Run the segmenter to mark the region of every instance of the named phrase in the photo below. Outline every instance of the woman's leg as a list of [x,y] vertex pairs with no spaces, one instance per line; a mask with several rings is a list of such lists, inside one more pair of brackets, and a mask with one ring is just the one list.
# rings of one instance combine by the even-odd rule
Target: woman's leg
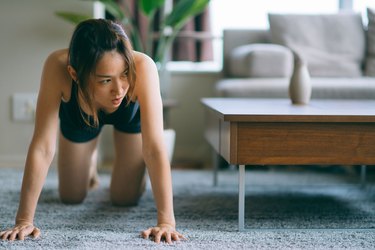
[[59,140],[58,159],[59,189],[60,197],[62,202],[72,204],[81,203],[84,199],[90,186],[97,184],[93,179],[97,178],[96,174],[97,154],[97,146],[98,137],[88,142],[82,143],[75,143],[70,141],[63,137],[60,132]]
[[123,206],[129,206],[136,205],[138,201],[145,189],[145,166],[142,151],[142,139],[140,133],[134,134],[124,133],[114,129],[114,135],[115,153],[116,153],[110,189],[111,195],[111,200],[114,205]]

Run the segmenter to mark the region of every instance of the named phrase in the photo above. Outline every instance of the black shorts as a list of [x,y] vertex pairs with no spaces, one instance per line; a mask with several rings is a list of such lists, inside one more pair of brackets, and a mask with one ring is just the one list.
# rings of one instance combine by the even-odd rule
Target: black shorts
[[95,138],[101,133],[102,127],[106,124],[113,124],[114,128],[119,131],[127,133],[141,133],[140,116],[139,108],[138,110],[132,118],[130,122],[122,117],[117,117],[110,123],[104,123],[99,120],[99,127],[91,127],[86,124],[82,124],[79,126],[71,126],[71,122],[67,122],[63,119],[60,119],[60,129],[63,136],[67,139],[73,142],[80,143],[87,142]]

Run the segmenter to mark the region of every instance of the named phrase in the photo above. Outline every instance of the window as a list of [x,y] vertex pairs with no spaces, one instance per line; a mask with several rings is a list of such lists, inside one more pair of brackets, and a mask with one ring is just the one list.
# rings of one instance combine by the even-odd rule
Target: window
[[375,1],[373,0],[355,0],[353,3],[353,10],[361,13],[362,15],[364,24],[367,25],[368,20],[367,19],[367,7],[374,8],[375,10]]
[[[288,0],[238,0],[210,0],[210,6],[211,30],[213,37],[213,45],[214,55],[213,62],[207,63],[173,63],[171,69],[192,70],[220,69],[222,57],[222,33],[224,29],[231,28],[240,28],[269,29],[267,13],[301,13],[305,14],[326,13],[336,13],[343,4],[351,6],[351,0],[306,0],[302,1]],[[371,4],[375,6],[375,0],[356,0],[353,7],[364,10],[366,6]]]
[[337,12],[338,8],[338,0],[306,0],[302,1],[288,0],[264,0],[260,1],[256,0],[211,0],[210,6],[211,10],[211,22],[214,34],[221,35],[223,29],[236,27],[241,28],[268,28],[267,14],[271,12],[282,13],[322,13]]

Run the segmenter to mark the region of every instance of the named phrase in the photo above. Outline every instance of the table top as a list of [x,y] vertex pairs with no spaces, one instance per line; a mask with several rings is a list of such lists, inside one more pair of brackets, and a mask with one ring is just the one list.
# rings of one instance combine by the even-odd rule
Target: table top
[[305,105],[293,105],[289,99],[266,99],[244,98],[202,98],[202,103],[217,114],[221,118],[225,121],[242,122],[375,122],[375,100],[323,100],[319,99],[311,100],[309,104]]

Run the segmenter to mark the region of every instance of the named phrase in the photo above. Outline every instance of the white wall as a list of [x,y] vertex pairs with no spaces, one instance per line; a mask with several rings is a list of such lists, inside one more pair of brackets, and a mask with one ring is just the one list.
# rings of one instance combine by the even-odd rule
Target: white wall
[[[23,123],[11,121],[11,96],[18,92],[37,92],[39,87],[41,73],[44,60],[51,51],[61,48],[67,47],[73,30],[74,26],[53,15],[55,10],[66,10],[82,12],[89,14],[93,12],[93,7],[91,1],[67,0],[0,0],[0,103],[0,115],[1,119],[0,126],[0,166],[15,166],[22,167],[26,156],[28,146],[32,136],[33,128],[33,123]],[[210,148],[203,138],[203,126],[204,122],[203,111],[199,98],[213,95],[213,84],[219,77],[218,73],[186,73],[172,73],[171,96],[179,101],[179,105],[170,112],[170,126],[176,130],[176,144],[174,157],[175,161],[188,161],[206,165],[210,162],[211,158]],[[112,133],[112,127],[106,127],[103,132],[100,145],[103,159],[107,160],[113,158]]]
[[203,106],[200,101],[201,98],[214,96],[214,85],[220,77],[219,73],[178,73],[172,75],[171,97],[179,101],[179,106],[171,110],[171,127],[176,130],[176,146],[174,156],[175,161],[190,161],[195,164],[201,164],[207,167],[211,162],[212,154],[211,149],[203,137],[204,125],[205,122]]
[[53,14],[56,10],[69,11],[76,11],[92,15],[93,11],[93,3],[89,1],[67,0],[0,0],[0,115],[1,119],[0,126],[0,165],[18,165],[23,164],[29,143],[32,135],[33,127],[33,123],[22,123],[12,121],[11,110],[11,97],[14,93],[21,92],[37,92],[39,87],[41,73],[44,60],[50,52],[57,49],[68,47],[69,40],[73,30],[74,26],[62,20]]

